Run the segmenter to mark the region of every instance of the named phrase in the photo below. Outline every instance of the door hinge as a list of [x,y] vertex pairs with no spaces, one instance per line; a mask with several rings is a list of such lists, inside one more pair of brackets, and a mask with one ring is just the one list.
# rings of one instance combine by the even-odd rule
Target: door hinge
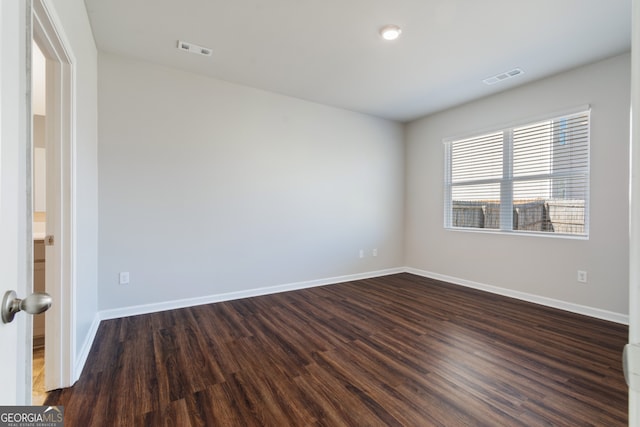
[[54,244],[54,236],[52,235],[47,235],[44,240],[46,246],[53,246]]

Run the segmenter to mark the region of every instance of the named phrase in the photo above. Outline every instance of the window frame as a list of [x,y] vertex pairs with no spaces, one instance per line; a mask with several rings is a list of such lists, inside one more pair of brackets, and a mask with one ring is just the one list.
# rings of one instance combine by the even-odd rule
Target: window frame
[[[588,240],[590,235],[591,155],[591,108],[589,104],[583,106],[510,123],[443,139],[444,157],[444,202],[443,219],[444,229],[448,231],[455,231],[526,236],[540,236],[554,238]],[[587,132],[586,165],[582,173],[573,173],[569,176],[576,176],[582,174],[585,178],[584,221],[584,234],[525,230],[513,230],[513,183],[531,181],[535,179],[550,179],[567,176],[567,174],[552,172],[535,176],[513,177],[513,129],[534,125],[546,121],[558,120],[584,114],[588,119]],[[452,146],[453,142],[503,132],[503,149],[502,176],[495,178],[490,178],[452,183]],[[454,186],[459,186],[467,184],[498,184],[500,188],[500,223],[499,228],[486,228],[453,226],[453,209],[452,190]]]

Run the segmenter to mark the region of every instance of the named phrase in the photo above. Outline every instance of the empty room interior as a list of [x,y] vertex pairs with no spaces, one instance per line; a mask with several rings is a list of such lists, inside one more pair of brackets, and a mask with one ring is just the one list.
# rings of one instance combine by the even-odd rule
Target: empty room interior
[[[63,297],[62,327],[46,316],[44,348],[34,360],[34,379],[40,378],[40,404],[63,405],[68,425],[354,425],[459,426],[628,425],[628,399],[621,358],[629,327],[629,211],[632,0],[576,0],[531,2],[442,0],[259,1],[38,0],[33,3],[60,39],[67,63],[47,79],[47,87],[70,69],[69,97],[69,144],[46,141],[46,179],[61,177],[62,186],[46,184],[46,210],[33,215],[41,242],[59,213],[64,224],[44,268],[60,272],[61,286],[47,275],[46,291]],[[33,36],[51,67],[54,50],[40,33]],[[58,106],[53,98],[37,123],[48,121]]]

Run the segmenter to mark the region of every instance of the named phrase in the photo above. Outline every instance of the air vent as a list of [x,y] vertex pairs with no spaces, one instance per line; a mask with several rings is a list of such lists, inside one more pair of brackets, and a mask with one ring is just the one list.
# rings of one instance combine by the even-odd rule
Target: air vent
[[213,51],[209,48],[204,47],[191,43],[178,40],[177,43],[177,48],[180,50],[191,53],[206,56],[211,56]]
[[484,79],[483,82],[488,85],[492,85],[510,78],[515,77],[524,73],[523,69],[517,68],[501,73],[491,77]]

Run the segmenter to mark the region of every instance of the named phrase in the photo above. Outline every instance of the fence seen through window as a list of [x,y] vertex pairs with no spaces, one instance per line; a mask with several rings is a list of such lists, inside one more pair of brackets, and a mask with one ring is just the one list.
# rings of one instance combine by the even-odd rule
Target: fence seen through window
[[468,138],[445,141],[445,227],[460,229],[486,229],[509,232],[532,232],[582,236],[588,236],[589,164],[589,129],[590,111],[579,113],[509,128]]

